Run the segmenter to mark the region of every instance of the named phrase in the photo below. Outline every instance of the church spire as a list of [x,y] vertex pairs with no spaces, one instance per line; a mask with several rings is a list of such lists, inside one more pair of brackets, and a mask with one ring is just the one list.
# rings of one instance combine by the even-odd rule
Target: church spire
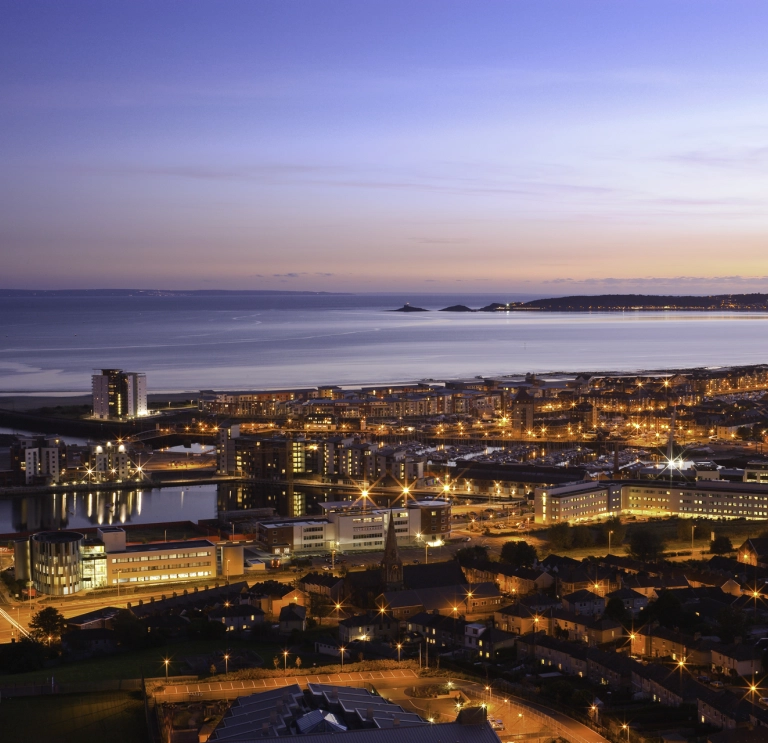
[[383,574],[386,590],[398,590],[403,588],[403,567],[398,548],[394,520],[395,516],[394,511],[390,509],[388,529],[385,544],[384,555],[381,564],[383,568]]

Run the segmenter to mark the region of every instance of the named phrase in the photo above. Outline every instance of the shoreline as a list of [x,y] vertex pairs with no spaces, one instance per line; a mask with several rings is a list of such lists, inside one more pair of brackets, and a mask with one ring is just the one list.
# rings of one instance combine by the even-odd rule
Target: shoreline
[[[331,385],[347,390],[373,386],[398,386],[421,383],[436,384],[476,379],[503,380],[524,380],[529,374],[542,379],[565,378],[575,378],[579,376],[615,377],[632,376],[663,376],[698,372],[713,373],[726,370],[755,369],[768,367],[768,359],[765,363],[680,367],[668,367],[594,370],[596,369],[528,371],[505,374],[480,374],[452,377],[428,377],[334,383],[310,382],[290,386],[278,385],[246,386],[196,389],[171,392],[152,392],[148,394],[148,402],[158,404],[163,401],[182,402],[191,398],[198,398],[203,390],[212,392],[235,391],[244,393],[262,391],[280,391],[316,388]],[[91,402],[91,392],[26,391],[22,392],[0,392],[0,410],[21,413],[41,407],[55,406],[63,401],[78,401],[83,405]],[[8,407],[8,403],[13,404],[14,408]]]

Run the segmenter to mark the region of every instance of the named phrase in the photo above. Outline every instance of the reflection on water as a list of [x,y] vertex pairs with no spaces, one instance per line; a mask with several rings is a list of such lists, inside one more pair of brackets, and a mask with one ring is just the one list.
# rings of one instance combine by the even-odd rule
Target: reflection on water
[[29,531],[65,529],[74,526],[123,524],[132,520],[132,516],[141,516],[144,493],[140,490],[125,491],[78,493],[57,493],[40,496],[32,496],[12,500],[12,523],[14,531]]
[[321,487],[295,487],[292,496],[287,485],[279,483],[271,484],[261,484],[229,483],[218,485],[217,509],[220,513],[242,511],[253,509],[273,508],[278,515],[287,517],[321,513],[318,504],[330,500],[339,500],[343,498],[330,489]]
[[0,500],[0,533],[31,532],[46,530],[75,529],[101,525],[142,524],[197,520],[216,518],[216,485],[181,488],[167,488],[151,490],[123,490],[95,489],[90,492],[41,494]]
[[277,515],[285,517],[320,514],[318,504],[330,500],[341,500],[345,497],[325,487],[295,487],[292,495],[285,484],[254,485],[241,483],[226,483],[217,485],[201,485],[182,489],[177,487],[148,490],[94,490],[90,492],[44,494],[0,499],[0,533],[6,533],[85,528],[102,525],[139,524],[202,520],[216,518],[218,514],[269,508],[273,509]]

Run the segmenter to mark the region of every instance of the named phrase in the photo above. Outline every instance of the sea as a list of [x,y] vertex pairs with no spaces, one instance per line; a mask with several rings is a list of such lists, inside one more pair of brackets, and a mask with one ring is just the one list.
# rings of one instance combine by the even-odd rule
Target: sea
[[[626,371],[751,364],[768,362],[768,313],[688,312],[554,313],[549,312],[451,313],[438,310],[457,303],[476,308],[492,303],[525,300],[533,296],[489,294],[250,294],[246,295],[136,296],[0,296],[0,394],[87,394],[93,369],[115,368],[146,373],[149,393],[173,393],[205,389],[255,390],[328,384],[351,385],[536,373],[568,373],[599,370]],[[410,313],[392,312],[407,303],[430,311]]]

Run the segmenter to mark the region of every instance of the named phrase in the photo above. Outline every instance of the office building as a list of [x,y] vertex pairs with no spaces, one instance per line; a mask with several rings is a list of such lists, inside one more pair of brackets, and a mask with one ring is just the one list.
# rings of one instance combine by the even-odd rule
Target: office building
[[126,372],[116,369],[102,369],[100,374],[92,374],[92,385],[93,417],[101,419],[118,419],[142,417],[147,415],[147,398],[146,375],[142,373]]
[[406,506],[400,505],[389,509],[367,508],[359,502],[345,501],[330,501],[319,504],[323,514],[322,518],[270,521],[259,523],[259,539],[273,555],[288,555],[296,552],[349,551],[379,551],[383,550],[390,517],[393,521],[398,544],[412,546],[437,545],[450,537],[451,521],[451,506],[446,500],[411,501]]
[[121,527],[104,527],[97,528],[95,538],[87,538],[81,533],[72,531],[42,532],[14,543],[18,579],[32,582],[36,590],[45,595],[71,595],[81,590],[126,584],[165,583],[212,578],[224,572],[228,575],[242,575],[244,571],[242,548],[222,553],[227,547],[218,547],[205,539],[174,542],[164,542],[130,545],[126,543],[126,533]]
[[535,522],[541,524],[594,520],[619,515],[632,515],[646,517],[680,516],[690,518],[735,519],[768,519],[768,484],[703,479],[690,483],[672,482],[664,480],[605,481],[536,488],[534,499]]

